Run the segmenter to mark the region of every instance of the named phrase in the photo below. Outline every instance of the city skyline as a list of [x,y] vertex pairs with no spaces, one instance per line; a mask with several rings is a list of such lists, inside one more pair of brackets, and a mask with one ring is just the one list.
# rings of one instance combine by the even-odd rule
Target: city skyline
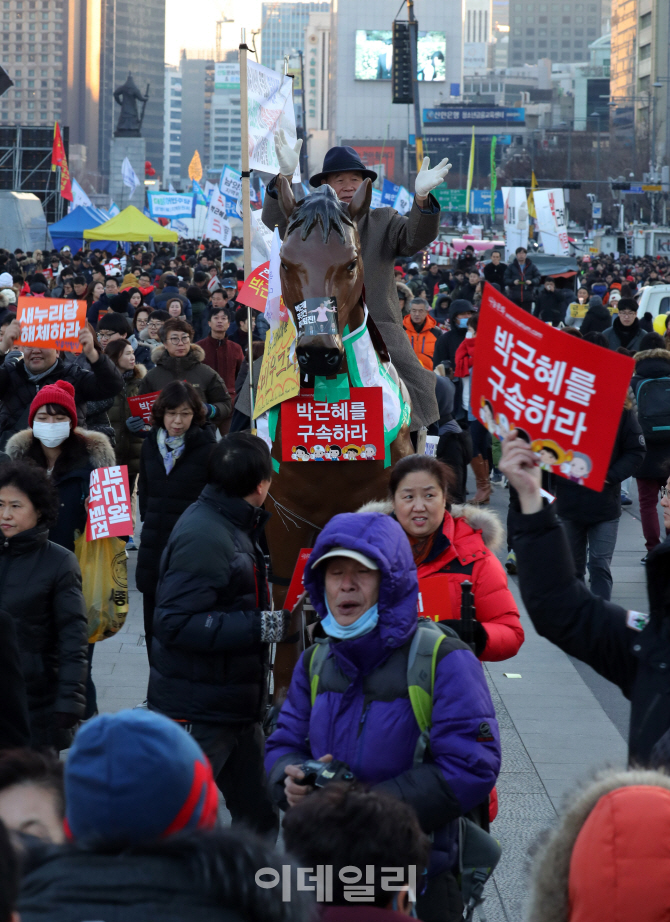
[[[197,15],[193,17],[184,17],[184,4],[179,0],[166,0],[165,64],[179,65],[181,48],[206,51],[215,48],[216,40],[216,20],[235,16],[235,6],[225,0],[197,0]],[[224,24],[222,30],[222,47],[225,51],[239,46],[241,28],[245,28],[249,31],[261,28],[261,0],[249,0],[244,5],[244,20],[236,18],[234,22]]]

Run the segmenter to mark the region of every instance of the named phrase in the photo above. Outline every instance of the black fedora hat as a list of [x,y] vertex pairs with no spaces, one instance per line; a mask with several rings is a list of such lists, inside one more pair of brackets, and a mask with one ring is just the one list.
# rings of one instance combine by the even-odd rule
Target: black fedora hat
[[359,155],[353,148],[345,146],[331,148],[324,157],[323,171],[310,178],[309,182],[312,187],[319,187],[330,173],[353,171],[361,172],[364,179],[368,178],[373,181],[377,179],[377,173],[366,168]]

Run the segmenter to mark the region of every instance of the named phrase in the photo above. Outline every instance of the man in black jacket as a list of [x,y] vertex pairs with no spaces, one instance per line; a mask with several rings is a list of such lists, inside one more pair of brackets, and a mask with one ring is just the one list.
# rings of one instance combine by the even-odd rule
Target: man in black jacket
[[[628,611],[591,593],[577,577],[568,542],[553,506],[545,506],[540,492],[540,469],[529,445],[513,433],[504,442],[500,469],[518,492],[520,507],[512,522],[520,588],[524,603],[538,633],[559,646],[564,652],[585,662],[606,679],[616,684],[631,702],[631,716],[629,736],[629,763],[645,766],[669,765],[670,761],[670,644],[668,637],[668,620],[670,616],[670,538],[649,553],[646,567],[650,614]],[[670,528],[670,498],[666,492],[661,501],[666,528]]]
[[[605,483],[601,492],[589,489],[563,477],[557,476],[552,477],[556,500],[557,512],[564,524],[575,563],[577,577],[584,580],[588,545],[588,568],[592,592],[606,600],[611,599],[612,581],[610,566],[616,543],[621,512],[621,483],[636,472],[641,466],[646,453],[645,441],[632,400],[628,397],[622,412]],[[582,461],[576,452],[571,466]]]
[[184,724],[211,760],[216,782],[223,794],[234,823],[245,822],[257,832],[277,837],[278,821],[267,793],[263,766],[264,742],[261,724],[265,709],[270,643],[282,641],[289,631],[291,616],[288,611],[270,611],[265,561],[258,539],[269,515],[261,508],[269,490],[272,473],[270,453],[262,439],[242,432],[222,438],[209,459],[207,483],[198,501],[187,509],[175,526],[162,558],[155,607],[148,706]]
[[565,314],[565,303],[563,298],[560,293],[556,291],[554,278],[546,277],[543,290],[541,290],[536,300],[534,313],[539,319],[556,327],[564,320]]
[[55,349],[40,349],[29,346],[22,347],[23,360],[8,367],[5,363],[5,356],[15,341],[20,341],[20,323],[16,319],[8,325],[0,344],[0,449],[4,448],[9,438],[15,433],[27,428],[29,411],[33,398],[42,387],[60,380],[66,380],[74,386],[79,426],[85,426],[87,401],[97,401],[115,397],[123,388],[124,380],[120,372],[106,355],[97,354],[91,332],[85,328],[80,331],[79,338],[83,353],[90,363],[90,371],[74,363],[66,364]]
[[491,255],[491,261],[484,266],[483,273],[485,280],[491,284],[498,284],[502,292],[504,288],[504,279],[507,266],[502,260],[501,254],[498,250],[494,250]]
[[518,247],[515,252],[515,259],[507,266],[504,277],[504,284],[507,288],[509,299],[526,311],[531,312],[535,287],[539,284],[541,276],[537,268],[527,257],[527,250],[523,247]]

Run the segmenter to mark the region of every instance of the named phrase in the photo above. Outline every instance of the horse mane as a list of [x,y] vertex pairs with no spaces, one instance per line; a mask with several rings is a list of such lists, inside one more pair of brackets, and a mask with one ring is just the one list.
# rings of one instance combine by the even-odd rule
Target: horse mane
[[348,213],[339,201],[333,189],[328,184],[323,184],[313,193],[306,197],[298,203],[289,220],[287,228],[287,236],[298,227],[302,225],[301,239],[305,240],[317,223],[321,225],[324,245],[328,242],[331,229],[335,231],[344,245],[345,241],[345,226],[354,227],[353,222]]

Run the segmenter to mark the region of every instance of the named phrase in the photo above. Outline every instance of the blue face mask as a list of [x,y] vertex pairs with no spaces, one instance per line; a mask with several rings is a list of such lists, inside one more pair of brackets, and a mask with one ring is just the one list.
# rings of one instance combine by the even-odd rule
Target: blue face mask
[[458,321],[458,327],[461,328],[467,328],[468,318],[466,317],[461,317]]
[[326,600],[325,604],[328,614],[321,622],[323,629],[328,636],[340,640],[348,640],[356,638],[372,631],[376,626],[379,620],[378,607],[377,602],[352,624],[345,626],[340,625],[335,619]]

